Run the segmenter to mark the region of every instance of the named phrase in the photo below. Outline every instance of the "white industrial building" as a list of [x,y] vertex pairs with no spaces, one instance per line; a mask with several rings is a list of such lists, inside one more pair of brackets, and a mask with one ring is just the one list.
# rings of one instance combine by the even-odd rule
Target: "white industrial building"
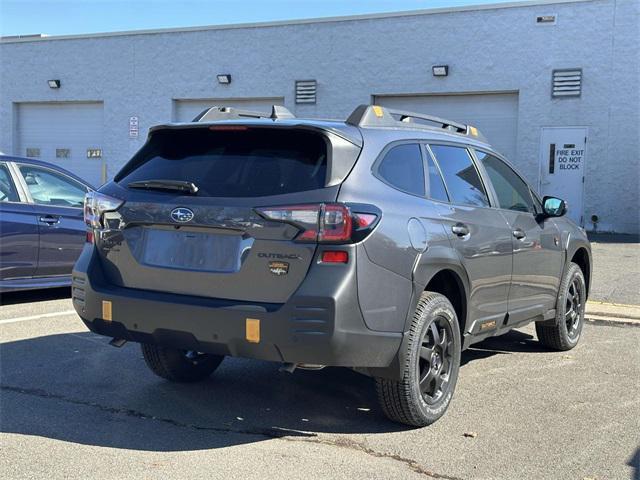
[[572,216],[589,230],[638,233],[640,229],[640,115],[640,0],[567,0],[527,2],[324,19],[51,37],[44,36],[4,37],[0,43],[0,151],[54,162],[97,184],[113,175],[143,143],[150,125],[172,121],[188,121],[209,105],[226,105],[265,110],[272,104],[283,104],[299,117],[345,118],[358,104],[371,103],[428,113],[475,125],[544,194],[555,194],[568,200]]

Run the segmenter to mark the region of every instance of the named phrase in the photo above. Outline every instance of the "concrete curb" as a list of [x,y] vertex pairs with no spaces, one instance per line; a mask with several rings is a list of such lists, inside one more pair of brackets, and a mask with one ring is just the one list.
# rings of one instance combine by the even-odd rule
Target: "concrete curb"
[[586,307],[585,318],[589,321],[612,324],[617,323],[631,325],[640,326],[640,305],[625,305],[593,301],[588,301]]

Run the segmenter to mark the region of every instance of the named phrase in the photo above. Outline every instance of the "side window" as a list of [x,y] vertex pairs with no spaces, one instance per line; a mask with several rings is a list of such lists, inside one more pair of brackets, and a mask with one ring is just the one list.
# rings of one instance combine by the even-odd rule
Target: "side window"
[[443,175],[452,203],[475,206],[489,206],[489,202],[484,187],[477,171],[466,148],[440,145],[431,145],[430,147],[435,156]]
[[427,167],[428,171],[429,193],[429,198],[441,201],[448,202],[449,200],[441,174],[431,155],[427,152]]
[[424,168],[422,158],[420,144],[402,144],[391,148],[380,163],[378,167],[378,175],[391,185],[401,190],[412,194],[424,196],[425,192],[424,177]]
[[494,156],[484,152],[476,151],[477,157],[482,163],[487,173],[496,193],[498,202],[500,208],[525,212],[535,213],[534,203],[528,186],[506,163]]
[[37,204],[72,207],[82,207],[86,189],[83,185],[66,176],[44,168],[22,165],[20,171],[25,180],[33,201]]
[[2,163],[0,166],[0,202],[18,202],[19,198],[12,179],[6,164]]

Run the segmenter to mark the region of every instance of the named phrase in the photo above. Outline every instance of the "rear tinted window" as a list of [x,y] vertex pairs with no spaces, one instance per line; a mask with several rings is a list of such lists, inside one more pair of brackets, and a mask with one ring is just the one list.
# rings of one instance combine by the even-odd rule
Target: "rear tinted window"
[[403,144],[393,147],[388,151],[378,167],[378,174],[387,182],[393,186],[403,191],[417,195],[425,195],[424,176],[424,170],[420,147],[418,144]]
[[259,129],[212,131],[206,128],[158,131],[152,134],[150,141],[141,149],[116,177],[116,181],[125,186],[130,182],[144,180],[180,180],[192,182],[199,188],[198,195],[216,197],[250,197],[276,195],[324,188],[327,171],[327,143],[320,134],[298,130],[270,129]]
[[466,149],[458,147],[435,145],[431,145],[431,148],[441,169],[452,202],[463,205],[482,206],[490,206],[481,180],[475,167]]

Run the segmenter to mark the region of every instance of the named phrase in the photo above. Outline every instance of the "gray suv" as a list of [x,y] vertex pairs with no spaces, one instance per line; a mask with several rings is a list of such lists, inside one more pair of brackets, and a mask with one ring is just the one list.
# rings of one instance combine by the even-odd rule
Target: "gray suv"
[[285,370],[346,366],[375,378],[382,409],[391,420],[414,426],[428,425],[443,415],[451,401],[459,371],[461,351],[480,340],[534,322],[540,342],[553,350],[573,349],[581,335],[591,272],[591,249],[584,231],[564,216],[566,208],[562,199],[539,196],[474,127],[430,116],[364,105],[357,108],[346,121],[301,120],[278,105],[267,115],[216,106],[203,112],[192,122],[152,127],[147,142],[110,182],[86,197],[87,242],[73,272],[73,306],[91,331],[114,338],[111,343],[139,342],[148,367],[159,376],[174,381],[205,380],[228,355],[282,362]]

